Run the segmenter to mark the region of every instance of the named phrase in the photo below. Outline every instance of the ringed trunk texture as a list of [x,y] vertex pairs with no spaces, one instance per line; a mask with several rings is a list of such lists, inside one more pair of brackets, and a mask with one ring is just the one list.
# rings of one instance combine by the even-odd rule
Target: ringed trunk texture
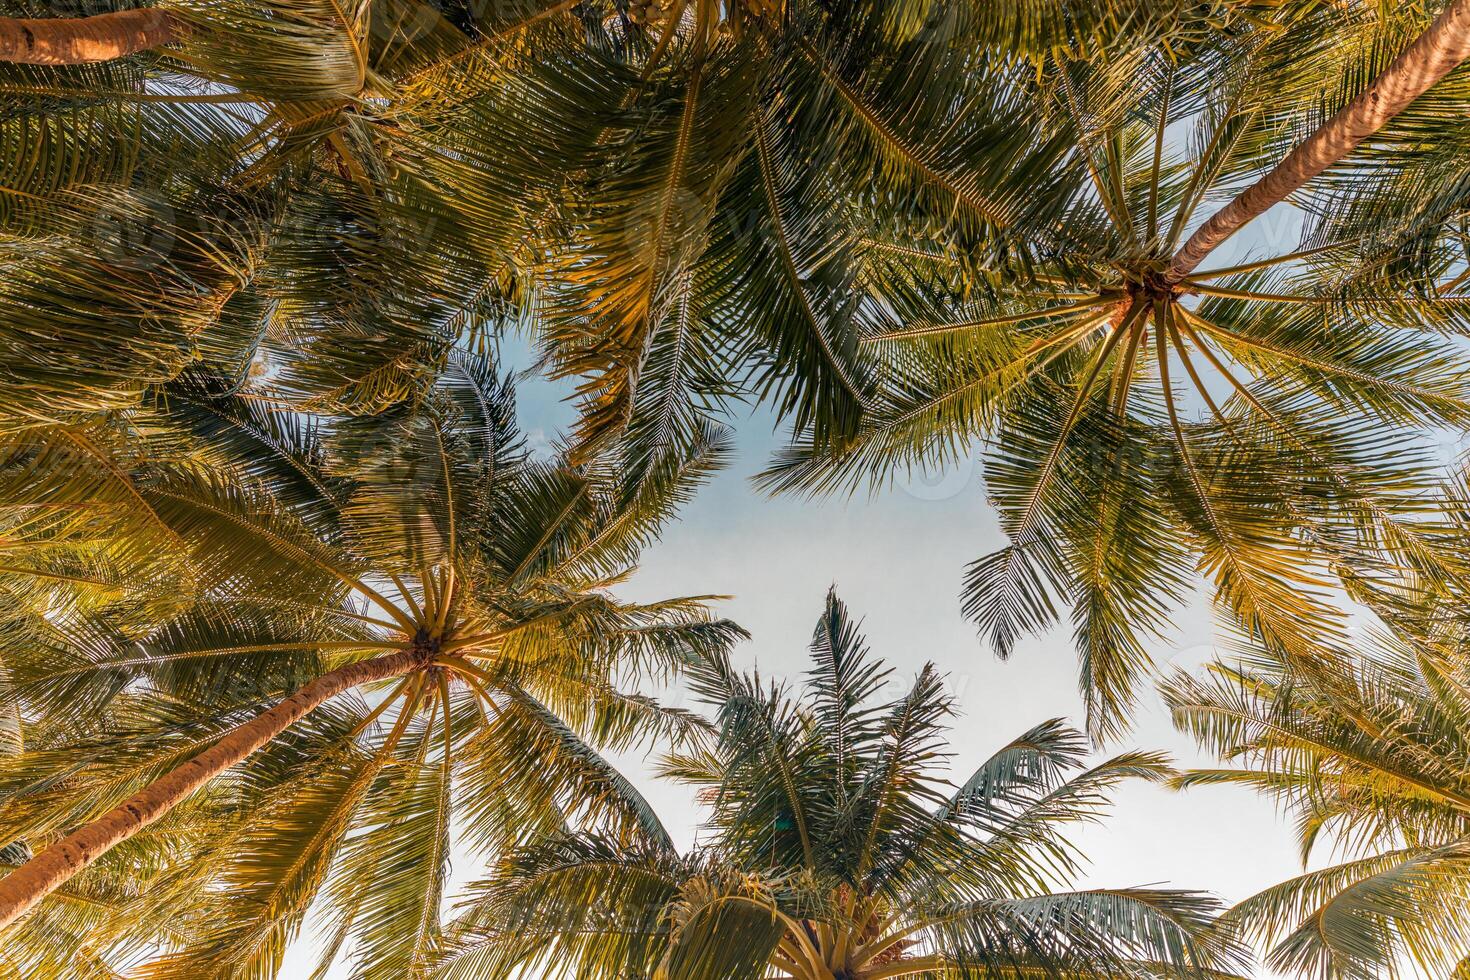
[[1254,218],[1302,187],[1305,183],[1341,159],[1462,62],[1470,55],[1470,0],[1455,0],[1413,44],[1400,54],[1374,82],[1294,150],[1273,169],[1200,226],[1173,258],[1165,278],[1176,284],[1192,272],[1209,253]]
[[186,32],[184,22],[171,12],[154,7],[98,14],[90,17],[29,19],[0,17],[0,62],[48,65],[73,65],[106,61],[174,43],[182,39]]
[[0,930],[11,923],[49,894],[113,847],[154,822],[211,779],[252,755],[328,699],[365,683],[409,673],[423,662],[413,650],[404,651],[350,664],[316,678],[271,709],[264,712],[174,770],[154,781],[107,813],[76,830],[0,880]]

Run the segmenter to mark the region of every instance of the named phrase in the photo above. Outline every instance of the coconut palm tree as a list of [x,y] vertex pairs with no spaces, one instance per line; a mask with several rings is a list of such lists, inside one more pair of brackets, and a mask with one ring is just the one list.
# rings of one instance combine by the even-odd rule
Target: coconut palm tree
[[1223,922],[1269,947],[1269,965],[1287,975],[1326,978],[1462,976],[1470,966],[1470,666],[1462,630],[1425,640],[1382,635],[1332,674],[1301,675],[1268,656],[1254,655],[1239,663],[1212,665],[1208,677],[1175,676],[1163,689],[1177,723],[1232,767],[1189,772],[1178,780],[1184,786],[1241,785],[1269,795],[1295,816],[1304,863],[1327,842],[1342,859],[1260,892],[1229,910]]
[[[1094,735],[1118,731],[1149,661],[1144,646],[1197,572],[1261,635],[1306,657],[1335,631],[1333,566],[1372,562],[1381,551],[1446,567],[1403,514],[1423,471],[1387,440],[1465,421],[1466,381],[1450,344],[1422,332],[1462,329],[1466,303],[1454,294],[1461,247],[1446,234],[1463,204],[1455,153],[1426,154],[1417,133],[1456,129],[1465,35],[1461,2],[1432,21],[1418,8],[1259,3],[1019,5],[923,2],[655,3],[620,9],[588,1],[489,9],[217,4],[176,13],[191,23],[178,57],[151,53],[91,66],[9,66],[0,84],[29,99],[10,125],[15,270],[0,287],[0,320],[24,358],[6,411],[21,425],[123,404],[198,358],[312,407],[372,411],[418,393],[460,339],[531,321],[551,372],[580,382],[583,454],[625,433],[635,473],[681,452],[731,399],[757,394],[774,404],[802,439],[769,474],[769,487],[829,490],[917,465],[945,465],[989,439],[989,486],[1005,514],[1013,545],[975,564],[966,587],[967,608],[1002,653],[1071,602]],[[1313,209],[1304,249],[1202,271],[1207,250],[1294,189]],[[1367,180],[1363,161],[1392,161],[1395,179]],[[1197,229],[1207,203],[1240,198]],[[99,224],[128,247],[97,248]],[[1195,130],[1186,155],[1166,133]]]
[[[850,430],[867,381],[856,360],[853,233],[844,196],[884,170],[894,200],[914,195],[938,210],[960,206],[970,236],[988,241],[997,202],[1046,180],[1045,162],[1019,167],[1030,136],[1000,94],[978,90],[960,150],[979,175],[951,181],[846,78],[892,55],[895,3],[842,7],[778,2],[568,3],[427,4],[398,0],[370,4],[182,4],[161,15],[182,46],[93,65],[0,66],[0,89],[18,99],[1,156],[0,230],[16,238],[7,315],[16,345],[32,353],[6,411],[21,420],[116,406],[200,356],[236,372],[262,352],[280,364],[271,376],[283,392],[327,406],[372,410],[415,393],[458,339],[535,312],[557,371],[587,379],[586,441],[596,444],[630,423],[651,448],[688,434],[742,384],[750,367],[787,413],[820,433]],[[840,141],[850,145],[836,187],[823,160]],[[120,305],[117,316],[94,318],[90,311]]]
[[557,164],[579,137],[598,135],[586,120],[568,124],[580,75],[599,66],[568,4],[465,4],[443,13],[412,0],[341,6],[331,3],[199,4],[162,15],[183,46],[92,65],[0,65],[0,88],[8,96],[0,168],[0,256],[7,270],[4,296],[7,346],[27,351],[26,366],[6,378],[8,425],[64,420],[134,404],[148,385],[168,380],[201,358],[221,372],[242,377],[253,365],[314,409],[370,411],[419,393],[459,340],[481,333],[517,309],[545,207],[567,176]]
[[[1039,128],[1067,141],[1081,189],[1040,245],[1034,267],[981,282],[966,271],[964,250],[915,241],[878,287],[896,322],[863,338],[885,368],[856,436],[838,448],[808,437],[782,456],[765,478],[771,488],[830,492],[917,466],[944,466],[984,445],[986,485],[1011,541],[970,566],[964,588],[965,609],[1004,656],[1025,633],[1048,627],[1070,606],[1093,734],[1120,731],[1149,664],[1147,640],[1162,631],[1197,575],[1207,579],[1218,602],[1262,640],[1307,661],[1337,640],[1343,624],[1332,597],[1342,569],[1408,564],[1443,580],[1465,580],[1460,551],[1442,546],[1431,510],[1411,489],[1433,481],[1425,431],[1466,424],[1470,379],[1451,333],[1464,330],[1470,305],[1455,292],[1462,263],[1448,187],[1427,214],[1394,197],[1425,177],[1406,147],[1432,125],[1456,132],[1448,116],[1470,77],[1455,71],[1470,43],[1465,5],[1451,4],[1437,20],[1362,17],[1346,8],[1279,8],[1269,27],[1151,36],[1091,59],[1054,51],[1022,81]],[[1207,255],[1248,221],[1293,194],[1307,213],[1301,248],[1205,268]],[[1364,176],[1368,163],[1392,159],[1397,170],[1380,184]],[[1320,122],[1303,140],[1305,105]],[[1229,202],[1201,224],[1211,200]],[[1375,146],[1352,153],[1371,132]]]
[[1044,722],[1001,749],[957,788],[944,781],[945,723],[953,705],[932,665],[891,703],[877,699],[893,676],[870,652],[845,606],[830,594],[812,641],[813,667],[801,692],[734,670],[725,654],[703,658],[689,669],[695,692],[714,709],[717,731],[694,750],[671,753],[662,772],[698,788],[712,811],[698,847],[682,856],[658,832],[625,839],[586,833],[555,834],[505,856],[451,929],[439,975],[446,978],[530,977],[558,967],[584,978],[787,977],[802,980],[967,977],[1201,976],[1234,961],[1231,941],[1210,930],[1213,902],[1196,893],[1145,888],[1050,891],[1077,871],[1079,855],[1064,835],[1067,826],[1098,817],[1113,786],[1130,779],[1160,780],[1170,771],[1159,755],[1134,751],[1084,769],[1085,739],[1058,721]]
[[[117,584],[101,576],[45,577],[50,593],[77,597],[29,620],[4,653],[5,700],[24,720],[24,752],[0,759],[1,838],[26,841],[37,854],[0,879],[0,918],[7,924],[155,822],[196,807],[216,806],[205,845],[164,868],[116,928],[199,922],[200,930],[162,937],[170,955],[148,967],[150,977],[272,976],[309,907],[325,907],[355,948],[361,977],[416,975],[435,943],[452,826],[461,822],[469,845],[494,852],[530,834],[584,819],[614,827],[646,820],[646,805],[588,743],[625,747],[650,734],[678,734],[691,722],[619,686],[669,674],[684,658],[726,646],[740,630],[705,613],[700,599],[628,604],[607,592],[724,448],[714,430],[677,466],[631,485],[608,456],[577,466],[528,454],[515,428],[510,389],[481,358],[461,356],[419,405],[365,419],[314,420],[236,395],[211,376],[187,376],[112,429],[37,427],[9,440],[5,501],[14,512],[115,509],[114,523],[68,528],[122,534],[141,524],[175,553],[122,583],[131,593],[110,603],[93,593]],[[30,579],[53,575],[42,551],[35,565],[5,572],[38,605]]]

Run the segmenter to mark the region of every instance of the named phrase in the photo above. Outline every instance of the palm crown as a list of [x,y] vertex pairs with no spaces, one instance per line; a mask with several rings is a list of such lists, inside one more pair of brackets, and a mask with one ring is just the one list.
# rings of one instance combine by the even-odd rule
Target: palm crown
[[696,694],[715,709],[718,732],[696,750],[671,753],[661,771],[698,788],[711,809],[704,842],[688,855],[678,855],[662,832],[622,841],[595,834],[558,834],[505,857],[452,928],[443,975],[458,978],[532,975],[543,965],[560,964],[584,978],[785,977],[812,980],[842,978],[1202,975],[1233,960],[1231,941],[1210,930],[1212,901],[1195,893],[1140,888],[1055,892],[1047,890],[1075,873],[1079,856],[1063,835],[1068,826],[1097,817],[1111,788],[1128,779],[1160,779],[1169,770],[1155,754],[1130,753],[1081,769],[1086,740],[1057,721],[1041,724],[1003,748],[956,789],[942,779],[944,720],[952,704],[932,666],[892,703],[874,701],[892,675],[870,655],[844,604],[830,595],[812,642],[813,668],[801,693],[734,671],[724,654],[703,658],[689,668]]
[[[630,486],[607,459],[575,466],[528,456],[516,432],[508,388],[480,359],[459,358],[420,407],[365,420],[308,421],[229,394],[205,377],[179,382],[130,418],[116,445],[85,444],[114,463],[98,480],[125,488],[127,514],[177,537],[177,555],[146,567],[142,582],[80,574],[73,549],[6,572],[22,611],[5,652],[5,704],[25,721],[24,752],[0,760],[1,838],[23,840],[41,855],[0,881],[8,903],[26,876],[98,825],[127,820],[124,845],[8,934],[4,953],[15,970],[66,975],[114,941],[126,952],[159,943],[170,952],[139,969],[148,977],[272,977],[309,908],[324,908],[343,939],[355,949],[354,976],[419,976],[436,943],[453,826],[474,851],[493,853],[526,836],[583,819],[615,830],[648,821],[645,804],[587,742],[623,747],[646,735],[682,733],[691,723],[617,683],[667,675],[688,657],[720,649],[740,632],[689,598],[638,605],[607,593],[720,446],[715,435],[679,469]],[[56,509],[108,502],[77,479],[53,479],[79,469],[54,447],[71,431],[41,428],[12,439],[10,503],[17,513],[41,499]],[[204,766],[198,790],[158,804],[158,787]],[[163,819],[178,836],[150,835],[139,813]],[[106,531],[93,516],[64,530],[74,537]],[[187,589],[163,615],[157,591]],[[113,899],[78,913],[90,889]],[[50,525],[16,528],[39,537],[59,533]]]

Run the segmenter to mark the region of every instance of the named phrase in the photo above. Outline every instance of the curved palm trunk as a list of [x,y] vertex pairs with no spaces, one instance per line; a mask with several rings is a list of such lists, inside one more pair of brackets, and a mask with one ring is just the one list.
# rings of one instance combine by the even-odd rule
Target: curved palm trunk
[[0,62],[48,65],[71,65],[106,61],[180,41],[186,32],[183,22],[171,12],[154,8],[145,8],[100,14],[89,17],[30,19],[0,17]]
[[350,664],[316,678],[277,705],[234,731],[194,758],[151,783],[107,813],[76,830],[0,880],[0,930],[8,925],[115,845],[122,842],[161,817],[211,779],[253,754],[328,699],[363,684],[409,673],[424,662],[414,650],[404,651]]
[[1470,56],[1470,0],[1455,0],[1413,44],[1400,54],[1374,82],[1294,150],[1286,158],[1197,229],[1172,260],[1165,278],[1175,284],[1193,271],[1206,256],[1239,229],[1341,159],[1410,104],[1415,99]]

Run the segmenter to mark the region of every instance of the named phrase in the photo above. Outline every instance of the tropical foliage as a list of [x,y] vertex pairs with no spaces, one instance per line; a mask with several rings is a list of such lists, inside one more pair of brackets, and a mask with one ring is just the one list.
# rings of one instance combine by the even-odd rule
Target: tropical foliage
[[724,653],[700,658],[688,667],[694,690],[714,711],[714,728],[696,747],[669,755],[661,771],[699,789],[711,808],[701,845],[681,856],[657,826],[625,837],[583,833],[551,835],[505,857],[452,928],[442,972],[447,979],[538,976],[562,967],[585,979],[787,977],[796,980],[878,980],[896,977],[960,978],[1213,976],[1238,958],[1231,941],[1211,928],[1214,900],[1197,893],[1144,888],[1054,891],[1077,873],[1079,857],[1065,831],[1100,815],[1114,786],[1131,779],[1160,780],[1170,772],[1158,754],[1129,752],[1085,768],[1086,739],[1057,720],[1038,725],[999,750],[958,787],[945,782],[945,721],[953,706],[942,679],[930,665],[891,702],[877,698],[895,679],[867,647],[846,606],[830,594],[811,643],[812,667],[800,692],[735,670]]
[[[769,476],[769,486],[826,490],[911,465],[943,466],[985,444],[985,482],[1011,543],[969,567],[964,608],[1003,654],[1026,632],[1051,626],[1069,605],[1093,733],[1114,734],[1126,723],[1148,652],[1198,575],[1211,582],[1216,599],[1266,642],[1302,658],[1335,639],[1343,623],[1331,596],[1344,563],[1370,577],[1375,562],[1424,568],[1442,580],[1464,574],[1459,550],[1436,545],[1419,490],[1432,481],[1424,429],[1465,424],[1470,378],[1450,333],[1465,329],[1465,301],[1436,287],[1463,264],[1457,242],[1425,212],[1404,213],[1385,192],[1355,198],[1337,178],[1304,189],[1302,246],[1210,269],[1185,268],[1183,245],[1206,209],[1273,164],[1305,125],[1349,102],[1421,28],[1420,15],[1357,16],[1340,7],[1287,4],[1228,29],[1190,34],[1188,17],[1164,32],[1118,42],[1100,59],[1049,52],[1034,69],[997,81],[1041,137],[1060,143],[1046,169],[1055,182],[1031,187],[1053,203],[1046,228],[1020,226],[1033,250],[1028,269],[978,276],[963,265],[965,252],[946,241],[903,259],[904,290],[887,292],[899,322],[862,340],[881,349],[888,374],[852,443],[835,454],[814,443],[787,453]],[[1383,132],[1376,160],[1407,185],[1419,168],[1390,149],[1449,110],[1468,76],[1456,72]],[[1332,174],[1357,172],[1353,157]]]
[[[1424,152],[1422,132],[1459,132],[1465,13],[1455,4],[1435,23],[1422,7],[1294,2],[1027,4],[687,0],[336,5],[292,2],[171,6],[171,44],[91,65],[0,65],[0,89],[17,98],[0,152],[4,340],[24,355],[3,387],[11,426],[126,406],[197,359],[314,411],[373,412],[418,396],[455,347],[518,325],[533,328],[551,373],[578,381],[581,455],[625,434],[635,475],[681,456],[732,399],[764,397],[789,421],[798,442],[765,476],[769,488],[830,491],[954,461],[986,445],[987,484],[1012,543],[970,567],[964,606],[1001,654],[1070,606],[1093,734],[1119,733],[1150,661],[1145,650],[1196,573],[1263,638],[1303,657],[1341,626],[1329,597],[1341,563],[1410,562],[1441,578],[1463,574],[1460,561],[1427,544],[1419,525],[1425,458],[1402,447],[1429,429],[1466,422],[1470,382],[1444,334],[1466,327],[1459,228],[1464,166],[1453,148]],[[1212,248],[1266,205],[1295,189],[1308,217],[1301,244],[1252,261],[1199,269]],[[1209,209],[1267,170],[1260,183],[1192,236]]]
[[[610,458],[578,465],[529,455],[515,427],[510,389],[481,359],[458,357],[419,407],[361,420],[312,419],[230,394],[205,376],[188,376],[106,429],[38,426],[10,439],[4,471],[12,534],[41,542],[24,553],[31,567],[5,566],[4,585],[17,611],[4,650],[4,705],[23,725],[22,751],[0,758],[0,832],[10,864],[41,854],[0,881],[11,918],[19,882],[103,813],[131,821],[119,844],[5,936],[0,975],[89,977],[90,964],[157,949],[137,977],[271,977],[309,910],[320,909],[337,937],[322,954],[325,965],[348,943],[355,977],[421,976],[436,948],[451,841],[483,855],[575,821],[624,831],[651,819],[638,794],[592,747],[627,747],[654,734],[676,737],[698,723],[618,686],[665,677],[689,656],[715,655],[741,632],[707,615],[696,598],[634,605],[607,592],[721,447],[716,433],[678,469],[630,487]],[[205,772],[200,791],[156,806],[159,789],[333,676],[350,677],[276,728]],[[174,541],[174,554],[138,575],[109,576],[124,564],[90,513],[99,508]],[[46,551],[47,539],[90,532],[93,552]],[[84,514],[79,527],[26,518],[37,511]]]
[[[214,0],[59,11],[30,0],[0,0],[0,865],[0,923],[0,976],[270,978],[309,912],[330,924],[319,976],[345,951],[357,977],[480,976],[572,963],[587,979],[780,973],[792,978],[1150,975],[1234,968],[1231,927],[1271,945],[1276,967],[1324,977],[1393,976],[1403,958],[1470,975],[1464,868],[1466,515],[1464,488],[1439,493],[1431,439],[1470,424],[1466,123],[1470,0],[1431,5],[1271,0]],[[1069,613],[1093,741],[1126,731],[1156,642],[1198,578],[1252,650],[1248,660],[1165,688],[1180,723],[1244,768],[1179,778],[1263,788],[1300,814],[1304,853],[1326,833],[1353,857],[1247,900],[1216,928],[1200,895],[1143,889],[1052,893],[1078,869],[1062,828],[1094,814],[1120,779],[1169,779],[1160,757],[1135,753],[1083,770],[1084,737],[1050,722],[1005,749],[957,789],[942,784],[944,692],[932,670],[892,704],[871,705],[887,676],[830,598],[803,693],[734,672],[725,650],[740,633],[694,598],[632,604],[613,591],[680,504],[728,455],[721,417],[746,400],[770,405],[793,440],[759,479],[771,491],[843,493],[978,454],[1009,543],[968,567],[962,607],[1000,654]],[[527,452],[488,354],[509,330],[531,337],[541,370],[572,388],[579,422],[548,459]],[[681,856],[633,787],[597,753],[659,736],[674,743],[665,773],[704,788],[712,814],[706,843]],[[440,926],[451,839],[497,868],[447,935]],[[1289,198],[1302,226],[1257,254],[1211,257],[1248,223]],[[637,690],[684,670],[717,719],[666,710]],[[1365,651],[1347,640],[1352,600],[1381,614],[1392,631]]]
[[1459,976],[1470,967],[1470,670],[1463,630],[1429,639],[1408,640],[1383,636],[1332,671],[1305,676],[1259,654],[1240,663],[1215,665],[1207,678],[1176,677],[1164,691],[1178,724],[1233,767],[1189,772],[1180,778],[1181,785],[1241,784],[1272,796],[1295,816],[1303,861],[1325,847],[1335,848],[1342,863],[1329,863],[1244,900],[1223,921],[1270,946],[1269,964],[1291,977],[1370,978],[1409,976],[1415,963],[1431,976]]

